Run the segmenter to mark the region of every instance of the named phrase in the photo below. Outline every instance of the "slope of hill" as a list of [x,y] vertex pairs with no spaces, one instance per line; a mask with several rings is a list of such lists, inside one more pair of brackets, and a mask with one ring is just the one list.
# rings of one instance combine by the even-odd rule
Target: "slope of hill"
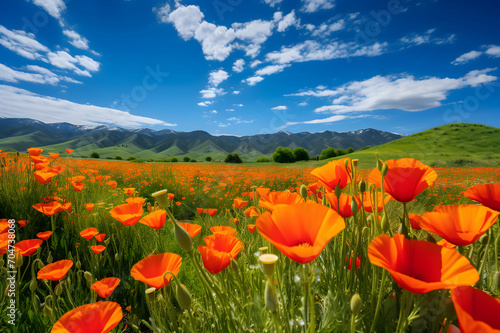
[[345,149],[351,147],[356,150],[369,145],[373,146],[389,142],[402,137],[402,135],[371,129],[339,133],[332,131],[317,133],[302,132],[298,133],[291,133],[283,131],[272,134],[262,134],[250,136],[232,136],[228,135],[214,136],[204,131],[178,132],[166,129],[159,131],[148,129],[139,129],[129,130],[115,127],[101,126],[82,126],[65,123],[46,124],[32,119],[0,118],[0,149],[7,151],[25,151],[30,147],[39,147],[51,152],[62,153],[65,148],[75,149],[74,156],[88,157],[93,152],[97,152],[103,158],[113,158],[118,155],[125,159],[131,156],[144,159],[152,159],[189,156],[200,160],[210,155],[214,160],[221,160],[227,153],[236,152],[241,155],[244,160],[254,160],[261,156],[271,156],[279,145],[291,148],[302,147],[308,150],[311,156],[319,155],[323,149],[330,147]]
[[432,128],[428,130],[411,135],[365,150],[359,151],[349,154],[350,158],[359,159],[359,165],[364,168],[371,168],[375,166],[376,152],[381,160],[409,157],[415,158],[426,164],[433,166],[452,166],[456,167],[469,166],[500,166],[500,129],[480,124],[464,123],[454,123]]

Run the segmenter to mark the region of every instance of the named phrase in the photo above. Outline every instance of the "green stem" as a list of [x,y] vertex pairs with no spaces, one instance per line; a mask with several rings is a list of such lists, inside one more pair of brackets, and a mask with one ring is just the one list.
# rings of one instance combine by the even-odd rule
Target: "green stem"
[[376,307],[375,314],[373,318],[372,325],[370,329],[370,332],[373,332],[377,321],[381,306],[382,294],[383,294],[384,286],[386,278],[386,272],[384,269],[382,272],[382,279],[381,283],[379,287],[377,301]]

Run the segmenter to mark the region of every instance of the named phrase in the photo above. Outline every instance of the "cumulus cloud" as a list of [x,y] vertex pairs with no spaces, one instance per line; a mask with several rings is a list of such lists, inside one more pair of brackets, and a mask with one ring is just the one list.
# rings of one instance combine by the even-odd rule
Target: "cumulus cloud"
[[62,99],[36,94],[26,90],[4,85],[0,85],[0,99],[2,102],[0,105],[0,115],[5,117],[30,118],[48,123],[63,122],[69,122],[80,125],[95,125],[108,124],[116,126],[129,127],[141,127],[147,125],[177,126],[157,119],[133,115],[127,112],[114,109],[86,104],[81,104]]
[[286,31],[287,28],[293,25],[299,25],[301,20],[297,18],[293,9],[292,11],[280,20],[278,24],[277,30],[278,32],[282,32]]
[[486,54],[493,57],[500,57],[500,46],[493,45],[489,45],[486,50],[485,53]]
[[69,38],[69,43],[75,47],[80,49],[87,50],[89,49],[88,42],[88,40],[84,37],[79,34],[75,31],[73,30],[63,30],[63,34]]
[[209,84],[214,87],[216,87],[222,82],[226,80],[229,76],[227,72],[223,70],[216,70],[218,71],[214,71],[210,72],[209,77]]
[[263,62],[259,60],[254,60],[256,61],[253,61],[250,65],[251,68],[254,68]]
[[242,59],[239,59],[235,61],[233,65],[232,70],[239,73],[243,71],[245,63],[246,62]]
[[32,0],[33,3],[38,6],[42,8],[50,15],[58,20],[61,24],[62,26],[62,19],[61,15],[62,13],[66,8],[66,6],[63,0]]
[[280,4],[283,0],[265,0],[263,1],[271,7],[273,7]]
[[310,27],[308,28],[312,30],[311,35],[317,37],[325,37],[329,36],[332,32],[334,32],[342,30],[346,28],[346,23],[344,19],[339,20],[332,23],[323,23],[318,27]]
[[235,90],[231,93],[236,95],[240,94],[240,91],[239,90]]
[[320,10],[330,9],[334,7],[335,0],[302,0],[303,6],[301,10],[307,13],[312,13],[316,12]]
[[256,57],[260,51],[261,45],[272,35],[273,23],[272,21],[266,21],[258,19],[260,20],[255,20],[245,23],[233,23],[232,28],[234,29],[236,38],[237,38],[245,43],[237,45],[245,51],[247,56]]
[[482,52],[473,50],[464,54],[463,54],[457,58],[452,62],[452,64],[457,65],[465,64],[471,60],[478,58],[481,54],[482,56]]
[[205,102],[201,102],[197,103],[197,105],[205,107],[209,107],[207,106],[214,103],[213,101],[203,101]]
[[200,91],[202,98],[207,99],[212,99],[218,96],[224,95],[225,93],[223,89],[222,88],[210,87],[208,88]]
[[248,85],[253,86],[260,82],[264,80],[264,78],[260,76],[253,76],[248,78],[244,81],[246,81]]
[[256,71],[255,74],[258,76],[262,76],[275,74],[283,71],[283,69],[290,66],[291,65],[270,65],[265,67],[264,67]]
[[488,68],[486,69],[472,71],[457,79],[432,77],[417,79],[410,75],[398,75],[382,76],[378,75],[364,81],[353,81],[334,89],[327,89],[303,91],[290,96],[303,96],[326,97],[332,98],[332,104],[317,108],[314,112],[324,112],[338,114],[343,114],[352,112],[394,109],[405,111],[421,111],[441,106],[450,91],[489,83],[497,80],[497,76],[488,75],[497,68]]
[[0,26],[0,44],[6,48],[16,53],[21,56],[31,60],[41,60],[45,57],[42,54],[50,51],[50,49],[40,43],[35,39],[35,35],[31,33],[27,33],[23,31],[19,30],[10,30],[1,25]]

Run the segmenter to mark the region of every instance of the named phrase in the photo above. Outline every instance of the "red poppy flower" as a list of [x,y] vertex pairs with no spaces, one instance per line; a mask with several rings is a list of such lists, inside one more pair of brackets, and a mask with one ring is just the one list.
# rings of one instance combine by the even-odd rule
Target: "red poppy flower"
[[96,254],[98,254],[102,252],[106,249],[106,247],[102,245],[93,245],[95,246],[91,246],[92,251]]
[[261,215],[260,211],[259,210],[257,207],[252,206],[248,208],[244,211],[244,213],[247,218],[252,217],[257,217]]
[[275,206],[281,204],[289,205],[304,202],[304,200],[299,194],[295,193],[287,192],[274,191],[269,193],[265,196],[261,196],[259,200],[259,205],[266,208],[270,210],[274,210]]
[[201,229],[201,226],[196,224],[189,223],[183,222],[178,222],[179,227],[180,226],[187,231],[189,235],[193,238],[200,233]]
[[206,212],[207,211],[203,208],[196,208],[197,211],[199,215],[205,214]]
[[26,225],[29,221],[30,220],[18,220],[17,223],[23,227],[27,226]]
[[62,212],[63,211],[67,211],[69,214],[72,210],[72,206],[71,202],[67,202],[63,204],[62,203],[60,211]]
[[291,205],[277,205],[272,213],[267,212],[258,217],[256,224],[259,233],[276,247],[284,254],[292,260],[301,263],[307,263],[313,260],[318,256],[329,241],[337,234],[345,228],[345,223],[341,216],[328,207],[312,202]]
[[53,177],[57,175],[56,173],[49,171],[35,171],[34,174],[35,178],[38,183],[45,184],[50,183]]
[[[350,158],[346,158],[342,159],[328,162],[327,164],[321,167],[314,169],[311,173],[311,175],[318,179],[325,188],[330,192],[334,190],[336,186],[340,186],[341,189],[345,188],[346,185],[351,182],[352,177],[351,174],[351,162]],[[346,160],[347,162],[347,168],[346,165]]]
[[[384,179],[384,190],[392,196],[396,200],[403,203],[410,202],[420,193],[427,188],[432,185],[437,177],[437,173],[430,167],[415,159],[407,158],[401,159],[393,159],[385,162],[388,167],[388,171]],[[378,169],[374,169],[369,176],[369,181],[380,187],[382,186],[382,178]]]
[[44,203],[39,203],[32,206],[34,208],[44,214],[48,216],[50,216],[60,212],[62,207],[60,203],[56,201],[52,201],[54,202]]
[[249,201],[245,201],[240,198],[235,198],[234,201],[233,207],[238,209],[242,209],[246,207],[248,205]]
[[411,213],[408,213],[409,221],[412,228],[412,229],[417,230],[421,230],[420,222],[422,218],[420,215]]
[[183,259],[179,255],[172,253],[162,253],[164,254],[151,255],[140,261],[133,266],[131,270],[131,276],[135,279],[145,283],[151,287],[155,287],[156,289],[160,289],[169,284],[172,278],[173,278],[171,274],[165,274],[166,272],[170,272],[176,275],[178,274]]
[[458,286],[473,285],[479,280],[479,274],[466,257],[455,251],[427,241],[407,240],[403,235],[397,234],[392,237],[384,234],[374,239],[370,244],[368,250],[368,256],[371,263],[386,269],[401,287],[415,294],[420,294],[439,289],[451,289]]
[[247,224],[246,226],[247,228],[250,233],[254,233],[256,229],[256,225],[252,224]]
[[110,278],[105,278],[99,281],[97,281],[91,285],[91,289],[95,290],[100,297],[105,298],[109,297],[115,289],[119,284],[120,283],[120,279],[115,277],[108,277]]
[[200,245],[197,250],[199,251],[202,257],[204,266],[211,274],[216,274],[230,265],[231,258],[235,259],[242,247],[242,243],[234,236],[226,234],[217,234],[205,237],[204,239],[206,246]]
[[73,265],[73,262],[70,260],[60,260],[53,263],[47,265],[42,268],[37,274],[37,279],[47,279],[53,281],[57,281],[61,279],[66,275],[69,270]]
[[213,217],[217,212],[219,210],[215,209],[208,209],[208,214]]
[[260,197],[265,196],[270,192],[270,188],[257,188],[256,191]]
[[436,206],[432,212],[424,213],[418,219],[418,223],[421,228],[438,235],[445,239],[449,242],[456,245],[468,245],[473,243],[483,235],[496,221],[500,212],[495,211],[483,206],[477,205],[443,205],[441,206]]
[[85,207],[88,211],[92,211],[95,205],[94,203],[88,203],[84,205]]
[[135,188],[125,188],[123,189],[126,195],[130,197],[134,194],[135,190]]
[[118,303],[107,301],[103,302],[97,302],[81,306],[69,311],[65,314],[56,322],[51,331],[51,333],[72,333],[76,332],[99,333],[105,333],[109,332],[119,324],[123,317],[123,313],[121,307]]
[[23,256],[28,256],[36,252],[43,242],[43,240],[39,239],[31,239],[27,240],[21,241],[15,244],[16,249],[18,249],[20,254]]
[[73,151],[73,149],[66,148],[65,151],[69,154],[71,154]]
[[[375,202],[371,192],[367,191],[363,193],[363,207],[366,212],[372,213],[373,211],[373,207],[375,204]],[[386,193],[385,196],[384,200],[382,200],[382,192],[378,192],[375,194],[377,197],[377,204],[378,212],[381,212],[383,209],[383,204],[387,204],[392,198],[391,196]]]
[[71,182],[71,184],[75,191],[79,191],[83,190],[83,189],[85,185],[84,183],[78,182]]
[[128,203],[119,205],[115,207],[110,211],[110,215],[125,225],[131,226],[137,223],[141,218],[143,213],[142,204],[137,202]]
[[44,231],[46,232],[41,232],[37,233],[37,237],[41,239],[41,240],[45,240],[49,239],[52,233],[52,231]]
[[167,212],[164,210],[157,210],[142,218],[139,222],[148,226],[154,229],[159,229],[163,227],[165,223],[167,215]]
[[237,234],[236,228],[235,230],[234,228],[227,226],[214,226],[209,229],[215,234],[218,233],[231,235],[236,236]]
[[500,332],[500,322],[499,318],[500,310],[500,299],[494,297],[489,295],[483,291],[469,286],[454,288],[451,292],[451,298],[453,302],[457,316],[460,328],[462,332]]
[[167,195],[170,201],[173,201],[174,197],[174,194],[172,193],[167,193]]
[[100,241],[98,242],[103,242],[105,238],[106,234],[102,233],[100,234],[98,234],[95,236],[96,240]]
[[[341,192],[340,200],[336,197],[334,192],[326,193],[326,197],[330,203],[332,209],[344,218],[347,218],[353,216],[353,211],[352,213],[351,205],[353,198],[352,196],[342,193]],[[358,210],[360,209],[361,204],[361,200],[357,196],[353,199],[356,201]]]
[[115,181],[108,181],[107,184],[108,185],[111,187],[112,187],[113,190],[116,190],[117,186],[117,182]]
[[53,153],[49,152],[48,154],[50,155],[52,159],[55,159],[59,157],[59,154],[55,153]]
[[488,184],[482,184],[474,186],[470,188],[464,192],[464,196],[475,201],[480,203],[485,206],[496,211],[500,211],[500,183],[492,183]]
[[88,228],[80,232],[80,234],[83,238],[87,239],[91,239],[92,238],[99,233],[97,229],[92,227],[90,228]]
[[43,150],[44,149],[36,148],[28,148],[27,151],[28,152],[30,156],[39,156]]

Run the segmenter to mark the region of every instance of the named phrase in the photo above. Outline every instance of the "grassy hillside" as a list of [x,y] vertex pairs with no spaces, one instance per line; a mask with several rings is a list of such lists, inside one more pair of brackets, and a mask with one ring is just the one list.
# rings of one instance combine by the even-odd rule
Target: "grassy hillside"
[[[408,157],[415,158],[431,166],[452,166],[456,167],[477,166],[500,166],[500,129],[480,124],[462,123],[453,123],[424,131],[381,145],[346,155],[351,158],[359,160],[359,165],[363,168],[369,168],[374,167],[376,159],[374,154],[378,153],[379,158],[383,160]],[[317,163],[317,165],[324,165],[328,160],[324,160]],[[338,157],[329,160],[342,158]]]

